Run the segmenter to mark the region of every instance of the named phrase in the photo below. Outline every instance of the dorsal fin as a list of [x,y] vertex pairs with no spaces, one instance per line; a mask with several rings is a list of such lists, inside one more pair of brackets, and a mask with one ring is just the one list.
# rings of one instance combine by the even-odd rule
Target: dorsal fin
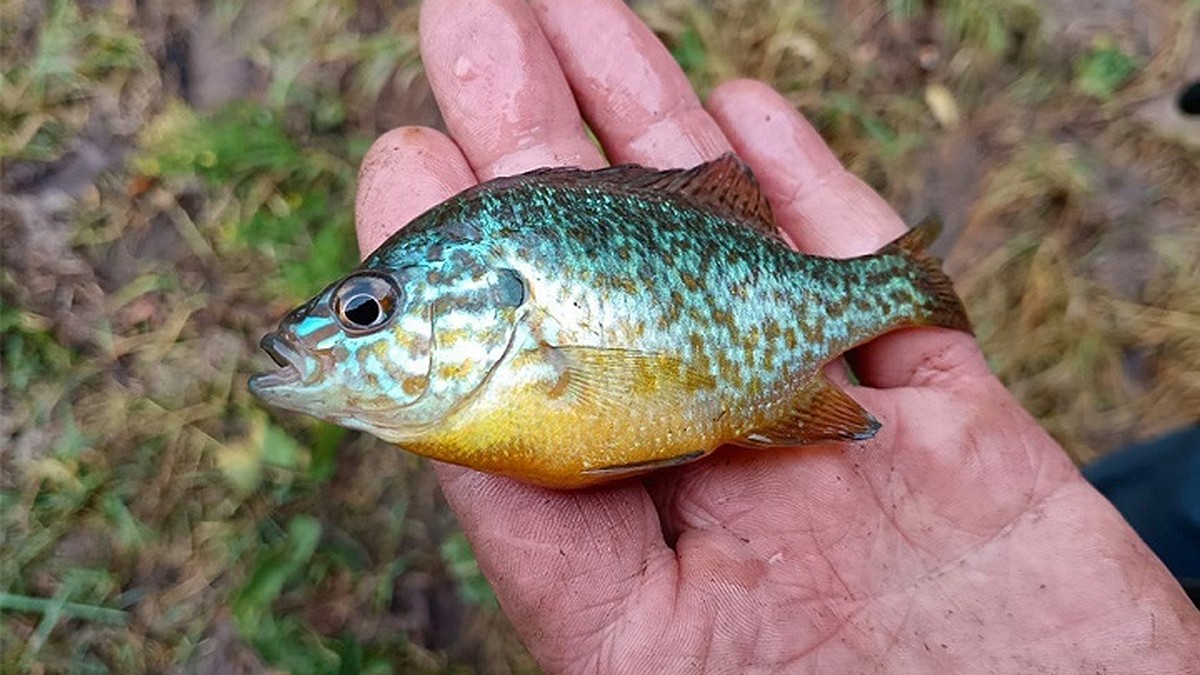
[[779,239],[770,205],[758,185],[750,169],[732,153],[727,153],[716,159],[686,170],[648,171],[633,182],[639,187],[665,192],[671,192],[686,195],[700,206],[725,212],[761,233]]
[[924,255],[927,248],[939,237],[943,228],[941,220],[937,215],[928,215],[904,234],[876,251],[870,256],[889,254],[919,254]]
[[577,168],[542,168],[512,178],[517,179],[561,180],[567,182],[611,187],[616,190],[642,190],[683,195],[698,207],[722,213],[766,236],[782,240],[774,221],[770,205],[749,168],[734,153],[725,153],[716,159],[688,169],[659,170],[634,164],[619,165],[588,172]]

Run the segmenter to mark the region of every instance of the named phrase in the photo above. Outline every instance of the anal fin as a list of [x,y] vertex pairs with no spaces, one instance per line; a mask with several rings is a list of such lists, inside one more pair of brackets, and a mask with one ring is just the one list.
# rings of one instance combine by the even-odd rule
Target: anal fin
[[755,429],[736,441],[739,445],[758,446],[791,446],[826,441],[850,441],[871,439],[881,426],[879,422],[848,395],[828,381],[823,375],[818,375],[809,386],[805,387],[791,402],[786,412],[779,418],[765,426]]

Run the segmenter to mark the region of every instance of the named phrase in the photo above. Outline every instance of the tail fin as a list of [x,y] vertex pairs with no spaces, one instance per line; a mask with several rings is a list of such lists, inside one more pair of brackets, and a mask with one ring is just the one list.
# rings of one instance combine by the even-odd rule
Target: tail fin
[[970,321],[960,299],[955,292],[952,282],[942,269],[940,261],[929,254],[926,249],[941,233],[942,227],[940,219],[935,216],[928,216],[906,233],[880,249],[875,255],[898,255],[907,259],[911,264],[914,272],[913,283],[924,296],[921,306],[924,311],[915,323],[919,325],[933,325],[973,333]]

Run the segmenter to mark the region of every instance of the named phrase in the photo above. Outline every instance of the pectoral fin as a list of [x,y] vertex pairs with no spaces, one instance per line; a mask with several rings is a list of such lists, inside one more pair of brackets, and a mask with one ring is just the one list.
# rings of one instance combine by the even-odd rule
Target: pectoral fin
[[626,349],[583,346],[547,346],[547,360],[560,369],[560,377],[550,391],[551,398],[566,397],[574,404],[600,413],[613,406],[628,406],[648,397],[660,401],[680,402],[690,400],[698,390],[715,387],[715,381],[711,375],[696,372],[683,364],[681,359],[673,355]]
[[785,414],[768,425],[752,431],[736,442],[741,445],[756,446],[791,446],[826,441],[841,441],[864,440],[872,438],[881,426],[876,419],[843,391],[832,384],[822,375],[818,375],[813,382],[796,396]]

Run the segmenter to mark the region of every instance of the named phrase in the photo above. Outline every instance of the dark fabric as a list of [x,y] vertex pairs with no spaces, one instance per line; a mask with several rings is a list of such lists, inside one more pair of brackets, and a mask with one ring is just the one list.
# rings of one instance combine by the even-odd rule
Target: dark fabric
[[1184,586],[1191,598],[1200,606],[1200,424],[1149,441],[1129,446],[1086,467],[1083,472],[1090,482],[1111,501]]

